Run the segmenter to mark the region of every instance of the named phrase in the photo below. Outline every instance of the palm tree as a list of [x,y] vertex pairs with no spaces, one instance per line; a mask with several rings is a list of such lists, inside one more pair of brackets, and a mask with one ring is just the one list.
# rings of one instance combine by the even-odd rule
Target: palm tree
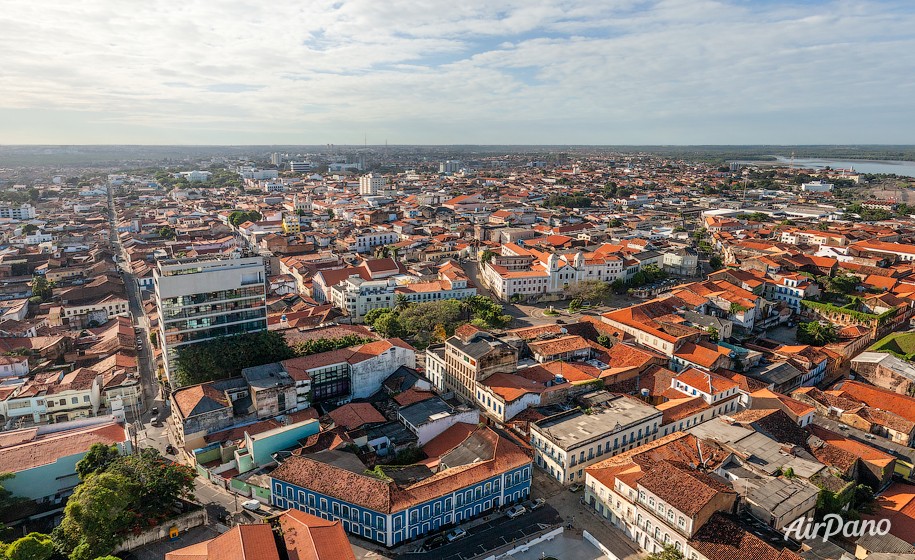
[[400,311],[410,306],[411,303],[407,297],[403,294],[397,294],[395,301],[395,310]]

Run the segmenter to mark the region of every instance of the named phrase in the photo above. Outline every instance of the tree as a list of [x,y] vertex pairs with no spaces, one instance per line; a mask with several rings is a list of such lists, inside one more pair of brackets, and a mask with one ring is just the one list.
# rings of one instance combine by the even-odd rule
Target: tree
[[120,457],[120,452],[116,445],[112,445],[108,446],[101,443],[97,443],[92,445],[86,454],[76,465],[76,471],[81,481],[85,481],[89,476],[104,471],[115,461]]
[[860,283],[860,279],[856,276],[847,274],[840,275],[827,280],[828,289],[829,291],[843,294],[851,294],[857,291],[856,289]]
[[57,548],[69,556],[71,560],[89,560],[111,553],[118,544],[123,541],[134,524],[135,520],[131,507],[140,491],[140,484],[126,477],[110,473],[101,473],[80,484],[69,499],[64,510],[64,517],[60,525],[53,530],[52,537]]
[[406,295],[402,294],[397,294],[395,298],[395,309],[399,311],[408,307],[412,304],[409,299]]
[[581,310],[582,305],[582,301],[580,298],[576,298],[569,301],[568,309],[570,313],[576,313]]
[[716,255],[712,255],[709,260],[709,265],[713,272],[719,270],[723,267],[723,262],[720,256]]
[[218,338],[195,344],[179,347],[176,362],[176,377],[179,385],[190,385],[239,375],[242,369],[289,359],[295,356],[294,351],[287,345],[283,333],[276,331],[261,331],[254,333],[248,333]]
[[21,227],[23,237],[39,231],[39,227],[37,225],[28,223]]
[[31,285],[33,297],[40,298],[41,302],[45,302],[51,299],[54,283],[48,281],[44,276],[38,275],[33,276]]
[[570,297],[584,300],[600,302],[606,299],[610,294],[610,286],[605,282],[601,280],[584,280],[568,285],[563,291]]
[[55,554],[55,547],[50,535],[34,532],[27,535],[16,540],[6,546],[3,556],[6,560],[48,560]]
[[480,259],[481,263],[487,263],[491,262],[496,253],[488,249],[487,249],[482,252]]
[[400,321],[396,313],[388,313],[377,318],[373,324],[373,326],[378,333],[387,338],[403,336],[404,332],[403,326]]
[[663,549],[648,556],[646,560],[683,560],[684,558],[682,553],[672,545],[665,545]]
[[437,342],[444,342],[447,338],[447,332],[442,324],[436,324],[433,330],[433,339]]
[[176,232],[171,226],[166,225],[161,227],[157,232],[160,237],[164,239],[174,239],[178,236]]
[[68,501],[61,524],[53,531],[51,536],[56,548],[73,560],[91,560],[109,554],[130,534],[158,525],[166,520],[175,501],[190,498],[196,473],[193,468],[166,460],[154,450],[144,449],[139,454],[119,457],[104,470],[90,476],[78,486]]
[[709,340],[716,343],[719,339],[719,332],[717,328],[713,326],[709,326],[706,330],[709,335]]
[[385,314],[393,313],[394,310],[387,308],[376,308],[368,311],[363,317],[363,322],[367,324],[374,325],[375,320],[376,320],[381,316]]
[[330,338],[323,338],[303,341],[295,344],[293,350],[296,356],[305,356],[360,345],[373,341],[374,339],[351,334],[342,337]]
[[256,211],[246,211],[236,210],[229,215],[229,222],[233,227],[237,227],[247,221],[255,222],[260,221],[262,217],[260,213]]
[[837,327],[833,324],[820,321],[811,321],[813,322],[804,323],[798,326],[797,333],[797,338],[798,342],[815,346],[823,346],[837,340]]
[[606,347],[610,347],[612,343],[610,337],[604,334],[602,334],[597,337],[597,343],[602,346]]

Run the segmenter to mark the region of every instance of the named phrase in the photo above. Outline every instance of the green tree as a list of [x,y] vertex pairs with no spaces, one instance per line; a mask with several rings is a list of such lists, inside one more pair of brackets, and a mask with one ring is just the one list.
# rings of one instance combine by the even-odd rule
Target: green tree
[[581,310],[582,305],[582,301],[580,298],[576,298],[569,301],[568,309],[570,313],[576,313]]
[[119,449],[114,445],[105,445],[101,443],[97,443],[92,445],[86,454],[76,465],[76,471],[81,481],[86,480],[89,476],[104,471],[121,456]]
[[21,227],[23,237],[39,231],[39,227],[37,225],[28,223]]
[[482,253],[479,260],[483,263],[487,263],[491,262],[496,255],[496,253],[486,248]]
[[404,335],[404,330],[397,314],[395,313],[389,313],[380,316],[374,321],[373,326],[378,333],[387,338],[394,337],[400,337]]
[[166,460],[154,450],[144,449],[139,454],[119,457],[108,465],[107,469],[90,476],[78,486],[68,501],[61,524],[51,533],[56,549],[69,556],[70,560],[91,560],[111,553],[117,545],[133,532],[149,528],[165,521],[168,517],[173,503],[177,500],[191,498],[196,473],[193,468]]
[[394,310],[387,308],[377,308],[368,311],[363,317],[363,321],[364,323],[373,325],[375,320],[377,320],[380,316],[394,312]]
[[140,484],[123,476],[110,473],[102,473],[92,477],[78,486],[68,501],[61,524],[52,531],[52,537],[58,550],[68,555],[71,560],[89,560],[111,553],[118,544],[125,538],[135,522],[134,513],[131,509],[134,504],[135,496],[140,493]]
[[405,294],[397,294],[395,300],[395,310],[400,311],[412,305],[410,301]]
[[34,275],[31,284],[33,298],[40,298],[40,302],[45,302],[51,299],[54,285],[54,283],[48,281],[43,275]]
[[191,345],[179,347],[176,362],[176,377],[178,384],[183,386],[236,376],[245,368],[281,361],[295,356],[293,349],[288,346],[282,333],[277,331],[261,331],[219,338]]
[[723,261],[719,255],[715,254],[710,257],[709,262],[709,266],[713,272],[719,270],[723,267]]
[[157,232],[160,237],[164,239],[174,239],[178,236],[176,232],[171,226],[166,225],[161,227]]
[[823,346],[837,340],[837,327],[833,324],[820,321],[811,321],[813,322],[804,323],[798,326],[797,333],[797,338],[798,342],[815,346]]
[[709,335],[709,340],[716,343],[719,339],[719,332],[717,328],[713,326],[709,326],[706,330]]
[[612,343],[610,337],[604,334],[602,334],[597,337],[597,343],[602,346],[606,347],[610,347]]
[[827,280],[828,291],[844,294],[851,294],[856,292],[856,288],[860,285],[860,280],[857,276],[846,274],[840,275]]
[[3,556],[4,560],[48,560],[55,554],[55,547],[50,535],[34,532],[20,538],[5,546],[5,550]]
[[648,555],[647,560],[683,560],[684,558],[683,554],[672,545],[665,545],[662,550]]

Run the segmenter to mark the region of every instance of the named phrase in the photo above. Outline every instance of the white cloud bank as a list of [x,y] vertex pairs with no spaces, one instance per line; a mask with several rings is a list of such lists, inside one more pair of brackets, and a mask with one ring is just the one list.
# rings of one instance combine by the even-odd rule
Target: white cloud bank
[[796,3],[755,0],[580,0],[463,1],[383,0],[323,1],[149,0],[141,3],[104,0],[8,2],[0,5],[0,143],[360,143],[366,133],[370,143],[663,143],[915,143],[915,10],[910,2],[829,1]]

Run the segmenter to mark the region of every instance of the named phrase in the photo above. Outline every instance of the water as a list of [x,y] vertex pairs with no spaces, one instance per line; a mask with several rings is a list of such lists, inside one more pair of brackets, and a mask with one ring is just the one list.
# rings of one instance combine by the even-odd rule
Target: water
[[[795,159],[793,163],[795,168],[814,169],[821,169],[828,166],[833,169],[853,169],[857,172],[862,173],[885,174],[895,174],[901,176],[915,177],[915,162],[911,161],[881,160],[838,160],[814,158],[812,159]],[[777,157],[779,163],[787,165],[791,163],[790,158]]]

